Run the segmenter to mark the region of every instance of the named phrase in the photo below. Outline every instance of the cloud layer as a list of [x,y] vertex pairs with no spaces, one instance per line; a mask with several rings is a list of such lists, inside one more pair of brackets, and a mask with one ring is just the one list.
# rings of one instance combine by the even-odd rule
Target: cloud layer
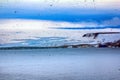
[[82,20],[89,20],[94,19],[99,20],[103,19],[101,20],[109,19],[113,17],[118,16],[120,17],[119,12],[120,14],[120,5],[119,7],[120,1],[118,0],[95,0],[93,3],[93,0],[4,0],[0,1],[0,18],[4,19],[4,18],[8,19],[9,18],[14,19],[12,18],[27,19],[33,19],[46,20],[61,21],[65,21],[78,22]]
[[120,28],[119,25],[120,27],[120,18],[116,17],[112,18],[112,19],[99,22],[92,21],[86,22],[84,21],[75,23],[69,22],[62,22],[52,21],[38,20],[29,20],[21,19],[23,20],[19,19],[1,19],[0,22],[0,29],[16,29],[14,30],[18,29],[22,29],[25,30],[29,29],[27,30],[32,29],[30,30],[35,29],[43,29],[58,28],[80,28],[93,27],[97,28],[101,27],[105,27],[107,28],[111,27],[115,28],[113,27],[117,28],[116,27]]

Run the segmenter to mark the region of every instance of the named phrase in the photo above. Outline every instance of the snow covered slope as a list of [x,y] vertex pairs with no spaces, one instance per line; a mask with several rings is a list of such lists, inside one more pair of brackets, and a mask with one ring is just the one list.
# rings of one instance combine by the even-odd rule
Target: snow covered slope
[[[16,19],[18,20],[6,20],[2,22],[0,22],[0,47],[6,47],[23,46],[30,46],[47,47],[55,46],[70,45],[87,44],[93,44],[109,42],[113,42],[119,40],[120,40],[120,34],[102,34],[98,35],[96,39],[95,39],[92,37],[83,37],[83,35],[87,33],[102,32],[120,32],[120,29],[109,29],[111,28],[103,29],[58,29],[55,27],[60,27],[64,26],[69,27],[71,25],[71,27],[75,25],[75,24],[72,25],[64,22],[61,23],[61,22],[42,21],[32,20],[22,20]],[[81,25],[77,25],[76,27],[80,26]],[[54,27],[56,28],[53,28]]]

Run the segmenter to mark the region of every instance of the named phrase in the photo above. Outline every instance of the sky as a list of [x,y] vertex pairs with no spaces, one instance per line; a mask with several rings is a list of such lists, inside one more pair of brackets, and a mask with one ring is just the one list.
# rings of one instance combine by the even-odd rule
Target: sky
[[1,19],[8,18],[6,19],[11,18],[28,19],[48,20],[59,21],[75,22],[86,21],[100,21],[108,19],[111,19],[115,17],[120,17],[120,7],[119,5],[120,1],[118,0],[0,0],[0,17]]
[[[77,25],[79,27],[81,27],[81,25],[85,25],[82,27],[92,27],[96,26],[100,27],[104,25],[107,27],[112,27],[114,26],[119,28],[120,22],[120,7],[119,5],[120,1],[118,0],[0,0],[0,22],[3,22],[5,18],[6,19],[22,19],[33,20],[37,20],[41,21],[43,20],[47,22],[45,23],[49,22],[53,22],[53,25],[51,25],[52,23],[47,27],[54,27],[55,23],[56,24],[60,27],[64,25],[64,27],[66,27],[66,24],[69,24],[67,26],[72,26],[73,27]],[[45,24],[40,24],[43,25]],[[61,24],[62,22],[63,24]],[[65,24],[63,23],[67,23]]]
[[[116,29],[112,31],[119,31],[120,29],[120,0],[0,0],[0,37],[1,37],[0,41],[0,45],[14,45],[12,46],[21,45],[39,45],[37,44],[46,45],[56,45],[62,43],[60,44],[75,43],[79,43],[81,39],[85,41],[82,42],[86,42],[86,39],[82,39],[82,38],[77,36],[82,36],[83,33],[94,31],[111,31],[111,29]],[[43,41],[41,42],[38,41]],[[88,41],[91,42],[93,41]],[[63,42],[68,42],[66,43]]]

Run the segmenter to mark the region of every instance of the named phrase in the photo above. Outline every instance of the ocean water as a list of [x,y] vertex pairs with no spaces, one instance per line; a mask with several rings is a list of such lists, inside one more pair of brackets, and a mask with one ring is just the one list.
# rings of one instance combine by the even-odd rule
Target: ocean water
[[20,50],[0,50],[0,80],[120,80],[120,49],[118,48],[115,49],[111,48],[86,48],[72,49],[68,48],[70,49],[35,49],[29,50],[31,49],[24,50],[26,49]]

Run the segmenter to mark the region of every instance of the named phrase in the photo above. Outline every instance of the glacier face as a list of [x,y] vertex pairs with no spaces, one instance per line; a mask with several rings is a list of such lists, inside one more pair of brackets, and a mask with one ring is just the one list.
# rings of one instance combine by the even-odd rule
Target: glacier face
[[[98,35],[96,39],[95,39],[92,37],[82,37],[83,35],[87,33],[100,32],[120,32],[120,29],[113,29],[109,28],[103,29],[74,29],[54,29],[58,27],[64,27],[64,26],[68,27],[73,26],[77,27],[81,25],[74,24],[70,24],[65,22],[57,22],[57,23],[49,21],[25,20],[6,20],[2,22],[1,21],[0,30],[0,47],[6,47],[23,46],[31,46],[48,47],[54,46],[69,45],[86,44],[93,44],[109,42],[113,42],[119,40],[120,40],[120,34],[102,34]],[[7,25],[6,23],[7,21]],[[54,28],[52,27],[56,27]]]

